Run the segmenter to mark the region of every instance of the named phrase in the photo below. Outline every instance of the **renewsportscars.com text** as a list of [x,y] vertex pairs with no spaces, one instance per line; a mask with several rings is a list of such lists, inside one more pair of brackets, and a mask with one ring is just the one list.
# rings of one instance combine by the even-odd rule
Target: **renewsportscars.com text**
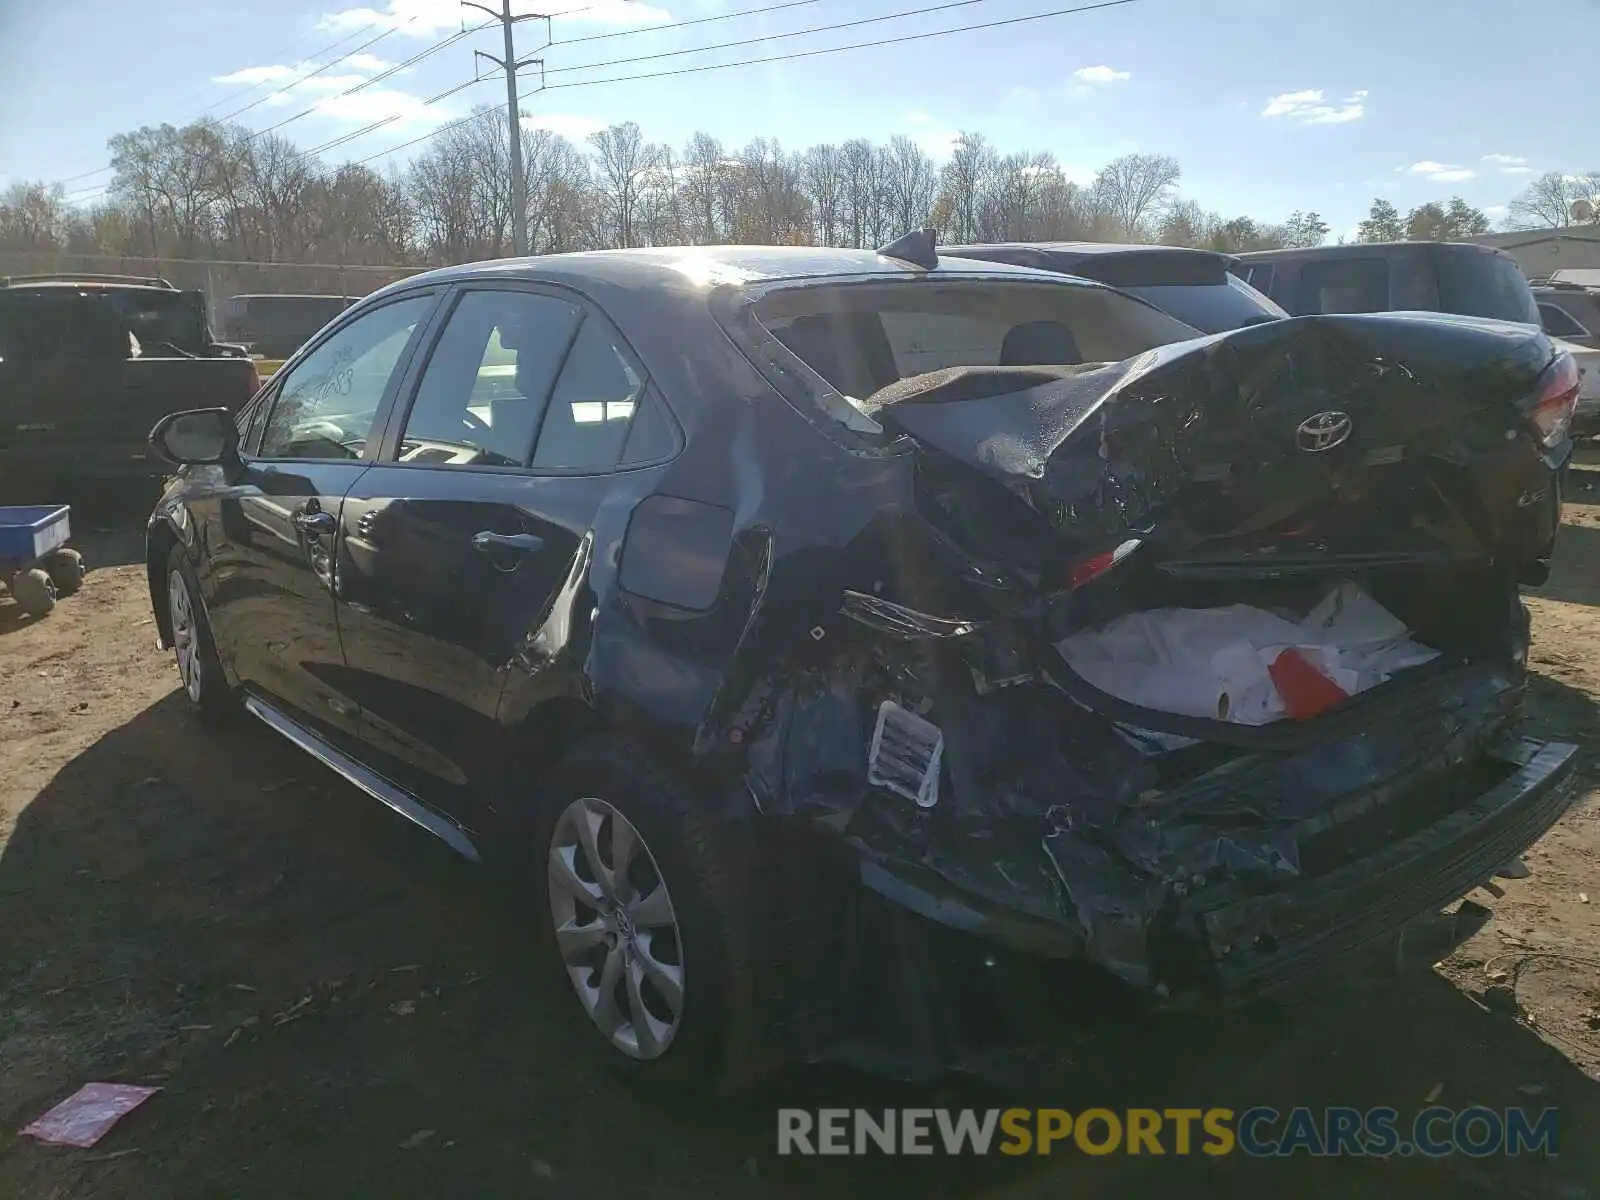
[[1034,1109],[778,1109],[777,1150],[780,1155],[1049,1155],[1056,1152],[1095,1155],[1244,1155],[1253,1157],[1324,1156],[1420,1157],[1556,1154],[1557,1111],[1551,1107],[1534,1114],[1523,1109],[1451,1108],[1434,1106],[1404,1117],[1396,1108],[1298,1107],[1282,1112],[1272,1107],[1230,1108]]

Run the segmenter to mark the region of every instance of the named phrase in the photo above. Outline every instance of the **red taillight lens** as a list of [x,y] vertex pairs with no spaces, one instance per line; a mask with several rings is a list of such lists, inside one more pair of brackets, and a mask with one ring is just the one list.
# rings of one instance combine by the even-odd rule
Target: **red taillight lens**
[[1138,539],[1123,542],[1111,550],[1081,559],[1069,565],[1066,572],[1066,584],[1069,589],[1075,590],[1100,577],[1131,555],[1142,544]]
[[1549,447],[1556,445],[1566,434],[1572,418],[1579,392],[1581,372],[1571,354],[1562,351],[1541,376],[1540,383],[1527,414],[1542,445]]

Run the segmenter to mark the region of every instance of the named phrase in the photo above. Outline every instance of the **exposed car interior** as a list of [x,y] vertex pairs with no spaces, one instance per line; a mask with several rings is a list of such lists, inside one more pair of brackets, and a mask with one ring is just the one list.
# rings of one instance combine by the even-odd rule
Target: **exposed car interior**
[[780,342],[839,392],[858,401],[908,377],[957,366],[1070,366],[1122,360],[1147,349],[1196,336],[1190,327],[1150,307],[1106,289],[1082,287],[1022,288],[1014,284],[998,287],[952,282],[931,283],[912,289],[860,285],[781,290],[764,297],[757,305],[758,316]]

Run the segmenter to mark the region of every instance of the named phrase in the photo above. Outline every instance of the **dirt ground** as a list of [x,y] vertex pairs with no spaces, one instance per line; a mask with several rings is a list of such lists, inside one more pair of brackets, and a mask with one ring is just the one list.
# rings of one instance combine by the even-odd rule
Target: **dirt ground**
[[[137,536],[107,532],[78,538],[93,569],[82,592],[37,622],[0,603],[0,1197],[57,1197],[807,1197],[822,1195],[1023,1197],[1200,1195],[1600,1197],[1600,933],[1600,812],[1594,751],[1600,744],[1600,454],[1591,449],[1572,474],[1567,522],[1551,582],[1529,597],[1535,612],[1534,733],[1580,742],[1589,752],[1571,812],[1527,857],[1530,876],[1500,881],[1504,897],[1473,893],[1496,917],[1474,940],[1434,971],[1397,981],[1355,980],[1308,1006],[1226,1022],[1109,1033],[1051,1094],[1016,1098],[1029,1105],[1391,1105],[1408,1114],[1427,1104],[1558,1107],[1560,1151],[1553,1159],[1219,1160],[1062,1155],[1032,1160],[789,1159],[775,1155],[775,1107],[992,1104],[966,1082],[912,1090],[837,1071],[795,1070],[731,1106],[672,1112],[636,1096],[570,1053],[527,964],[527,924],[468,867],[260,727],[205,734],[186,720],[169,657],[156,652]],[[161,1092],[90,1151],[47,1147],[16,1135],[24,1124],[90,1079],[159,1084]],[[1478,998],[1493,981],[1514,986],[1518,1011],[1487,1008]]]

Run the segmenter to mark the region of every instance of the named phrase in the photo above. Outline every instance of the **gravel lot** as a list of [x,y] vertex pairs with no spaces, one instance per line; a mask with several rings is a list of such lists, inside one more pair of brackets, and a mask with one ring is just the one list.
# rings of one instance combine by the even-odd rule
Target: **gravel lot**
[[[1308,1007],[1219,1024],[1110,1031],[1052,1094],[1017,1098],[1030,1105],[1395,1105],[1560,1107],[1560,1155],[1550,1160],[1087,1159],[1071,1151],[1029,1161],[779,1159],[773,1150],[776,1106],[993,1104],[996,1098],[961,1080],[913,1090],[837,1071],[795,1070],[731,1106],[667,1111],[582,1068],[549,1015],[555,995],[527,967],[523,919],[473,871],[260,727],[206,735],[185,719],[170,658],[155,651],[138,537],[105,532],[77,538],[93,569],[82,592],[36,623],[0,598],[0,1197],[809,1196],[1005,1197],[1226,1195],[1599,1197],[1600,1016],[1600,802],[1592,752],[1573,809],[1530,855],[1531,877],[1504,882],[1494,922],[1436,971],[1403,981],[1361,981]],[[1535,594],[1535,723],[1543,734],[1600,746],[1600,454],[1572,471],[1572,500],[1554,578]],[[90,1079],[159,1084],[163,1090],[90,1151],[45,1147],[15,1134],[28,1121]],[[1488,1010],[1475,999],[1498,970],[1516,987],[1520,1016]]]

